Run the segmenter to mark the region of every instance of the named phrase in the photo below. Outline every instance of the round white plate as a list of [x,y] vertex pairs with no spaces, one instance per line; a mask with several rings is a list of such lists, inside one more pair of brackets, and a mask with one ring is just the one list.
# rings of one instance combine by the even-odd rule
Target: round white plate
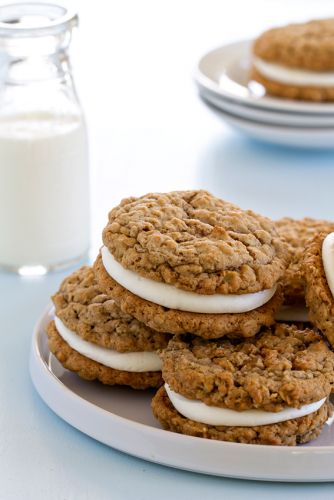
[[305,101],[299,101],[272,97],[265,95],[264,87],[256,82],[249,82],[249,73],[251,65],[251,47],[252,41],[248,40],[234,43],[220,47],[209,52],[201,58],[195,71],[195,80],[200,89],[206,89],[222,97],[244,105],[267,109],[299,113],[334,114],[334,104],[328,103],[316,103]]
[[220,119],[239,131],[255,139],[263,141],[268,143],[300,148],[315,149],[334,149],[334,127],[330,128],[322,127],[291,127],[275,125],[249,120],[221,110],[207,103],[210,110]]
[[219,109],[235,115],[239,117],[273,125],[290,126],[288,127],[295,126],[303,128],[328,127],[334,127],[334,115],[327,115],[292,113],[284,111],[282,112],[265,108],[259,108],[252,106],[247,106],[236,101],[228,100],[204,88],[200,88],[200,96],[207,102],[215,106]]
[[124,452],[146,460],[173,467],[207,474],[257,480],[280,481],[334,481],[334,427],[329,421],[322,432],[321,436],[310,444],[296,447],[283,447],[237,444],[187,436],[162,430],[151,414],[150,403],[153,391],[137,391],[122,387],[107,387],[100,384],[82,380],[74,374],[64,369],[49,352],[45,330],[46,325],[53,315],[50,308],[38,322],[33,333],[30,366],[31,377],[36,389],[45,402],[56,414],[79,430],[99,441]]

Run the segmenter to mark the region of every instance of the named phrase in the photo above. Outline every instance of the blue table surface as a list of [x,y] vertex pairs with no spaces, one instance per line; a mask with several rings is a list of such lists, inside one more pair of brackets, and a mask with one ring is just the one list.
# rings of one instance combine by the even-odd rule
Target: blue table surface
[[[152,0],[115,2],[94,1],[80,5],[81,25],[73,52],[76,82],[87,115],[91,152],[92,214],[91,260],[96,255],[108,210],[124,196],[179,189],[205,188],[226,199],[274,218],[286,215],[334,218],[333,188],[334,184],[334,153],[309,151],[266,145],[246,139],[216,120],[199,100],[192,81],[192,71],[199,56],[212,47],[234,40],[251,37],[272,24],[328,15],[331,9],[330,2],[286,2],[277,0],[221,2],[217,0],[161,3]],[[28,361],[33,326],[61,281],[72,269],[38,278],[22,278],[6,273],[0,274],[0,320],[1,328],[0,373],[0,500],[68,500],[141,499],[260,498],[329,499],[334,497],[332,483],[313,484],[270,483],[211,477],[168,468],[133,458],[99,443],[76,430],[60,419],[44,404],[35,391],[29,378]]]

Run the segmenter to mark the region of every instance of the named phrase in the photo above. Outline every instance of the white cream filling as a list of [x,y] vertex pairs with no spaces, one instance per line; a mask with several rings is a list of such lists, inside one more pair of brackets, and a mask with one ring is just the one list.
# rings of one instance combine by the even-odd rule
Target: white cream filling
[[63,339],[76,351],[90,359],[98,362],[110,368],[132,372],[161,371],[161,361],[156,352],[129,352],[121,353],[111,349],[99,346],[83,340],[80,336],[68,329],[60,319],[56,316],[54,320],[58,332]]
[[205,404],[200,401],[188,399],[173,391],[166,383],[165,388],[169,398],[176,410],[186,418],[205,424],[217,426],[234,426],[251,427],[263,425],[267,425],[285,421],[297,418],[316,412],[325,402],[326,398],[311,404],[305,405],[298,409],[294,408],[286,408],[279,412],[269,412],[255,409],[242,411],[236,411],[228,409],[210,406]]
[[123,268],[123,266],[117,262],[113,256],[105,246],[102,246],[101,253],[103,264],[108,274],[116,281],[125,288],[136,295],[144,299],[167,308],[198,313],[243,313],[258,308],[270,300],[276,291],[276,286],[270,289],[266,289],[255,293],[237,295],[233,294],[225,295],[221,294],[205,295],[182,290],[172,285],[145,278],[130,270]]
[[278,311],[275,316],[276,321],[288,321],[307,322],[309,321],[308,316],[308,309],[304,306],[283,305]]
[[325,273],[327,282],[334,299],[334,232],[327,234],[324,240],[322,246],[322,259]]
[[334,71],[316,71],[297,69],[265,61],[261,58],[255,57],[253,63],[256,69],[265,77],[271,80],[284,84],[302,86],[312,86],[321,87],[334,86]]

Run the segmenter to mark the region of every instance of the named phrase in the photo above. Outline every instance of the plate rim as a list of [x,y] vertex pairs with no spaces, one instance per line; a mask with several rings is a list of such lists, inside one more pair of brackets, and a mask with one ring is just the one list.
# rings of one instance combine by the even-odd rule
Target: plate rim
[[[199,98],[207,105],[212,106],[223,112],[233,113],[236,116],[242,119],[249,120],[253,120],[263,124],[283,127],[303,129],[334,129],[334,115],[322,115],[323,119],[330,123],[321,122],[321,118],[317,115],[310,115],[305,113],[305,115],[292,113],[282,113],[266,108],[257,108],[244,105],[236,101],[231,101],[204,88],[199,89]],[[316,120],[316,124],[304,124],[306,118],[311,120]]]
[[[139,431],[138,436],[145,439],[150,434],[158,437],[160,441],[171,444],[174,451],[175,442],[180,449],[185,443],[185,451],[189,448],[193,450],[193,444],[201,449],[201,453],[211,451],[221,453],[221,458],[231,454],[240,459],[240,454],[234,452],[238,450],[243,450],[242,455],[249,457],[258,453],[267,459],[288,457],[298,464],[301,457],[311,457],[316,456],[324,458],[329,462],[328,458],[334,458],[334,446],[330,445],[306,447],[299,447],[260,445],[251,445],[213,440],[208,440],[198,437],[179,434],[161,429],[117,415],[87,400],[69,388],[51,371],[42,355],[40,347],[41,338],[45,333],[43,325],[50,316],[51,308],[49,304],[36,323],[33,332],[29,365],[30,375],[34,386],[43,401],[62,419],[85,434],[106,445],[133,456],[155,463],[184,470],[218,476],[252,480],[296,482],[334,482],[334,471],[330,470],[325,474],[302,476],[297,476],[282,474],[274,474],[262,471],[258,474],[243,472],[238,473],[231,471],[211,470],[202,465],[198,466],[182,464],[177,460],[171,460],[163,453],[159,456],[151,452],[138,452],[126,446],[112,445],[108,440],[104,440],[98,437],[77,422],[73,422],[73,418],[60,409],[56,402],[52,400],[52,393],[63,392],[65,400],[70,401],[75,406],[77,402],[87,408],[89,412],[95,412],[98,417],[107,418],[111,423],[122,424],[131,432]],[[50,390],[51,399],[42,387],[45,383]],[[323,467],[320,467],[320,472],[323,473]]]
[[[271,123],[243,117],[234,113],[221,109],[208,101],[206,104],[214,113],[220,114],[222,118],[227,117],[226,119],[231,121],[233,120],[240,125],[244,123],[246,125],[252,126],[259,131],[268,131],[269,129],[273,133],[281,133],[283,132],[292,137],[298,135],[304,135],[307,137],[317,135],[315,136],[322,137],[325,135],[334,137],[334,127],[308,127],[288,126]],[[331,146],[334,147],[334,142]]]
[[238,95],[221,88],[215,81],[203,72],[201,68],[207,59],[217,53],[224,51],[230,51],[236,48],[240,48],[244,47],[245,53],[255,39],[244,39],[224,44],[214,48],[204,53],[198,61],[193,73],[193,78],[196,84],[199,88],[203,87],[228,100],[232,100],[251,107],[265,108],[273,111],[276,110],[301,114],[334,114],[334,103],[323,103],[307,101],[300,101],[289,99],[276,98],[272,96],[255,97]]
[[318,127],[314,128],[288,127],[281,125],[269,123],[265,123],[258,120],[248,119],[237,114],[228,112],[206,101],[204,104],[218,120],[222,121],[229,126],[235,128],[237,131],[258,141],[276,146],[301,149],[307,151],[314,151],[326,154],[334,150],[334,127],[330,128],[322,128]]

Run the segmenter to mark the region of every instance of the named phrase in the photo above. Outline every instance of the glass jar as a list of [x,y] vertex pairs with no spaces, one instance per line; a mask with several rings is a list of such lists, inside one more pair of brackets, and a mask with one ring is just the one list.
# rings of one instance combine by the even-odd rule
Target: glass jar
[[26,3],[0,6],[0,267],[25,275],[40,274],[69,265],[82,258],[87,252],[89,245],[89,187],[88,154],[86,127],[73,82],[68,54],[73,28],[77,25],[78,17],[60,5],[48,4]]

